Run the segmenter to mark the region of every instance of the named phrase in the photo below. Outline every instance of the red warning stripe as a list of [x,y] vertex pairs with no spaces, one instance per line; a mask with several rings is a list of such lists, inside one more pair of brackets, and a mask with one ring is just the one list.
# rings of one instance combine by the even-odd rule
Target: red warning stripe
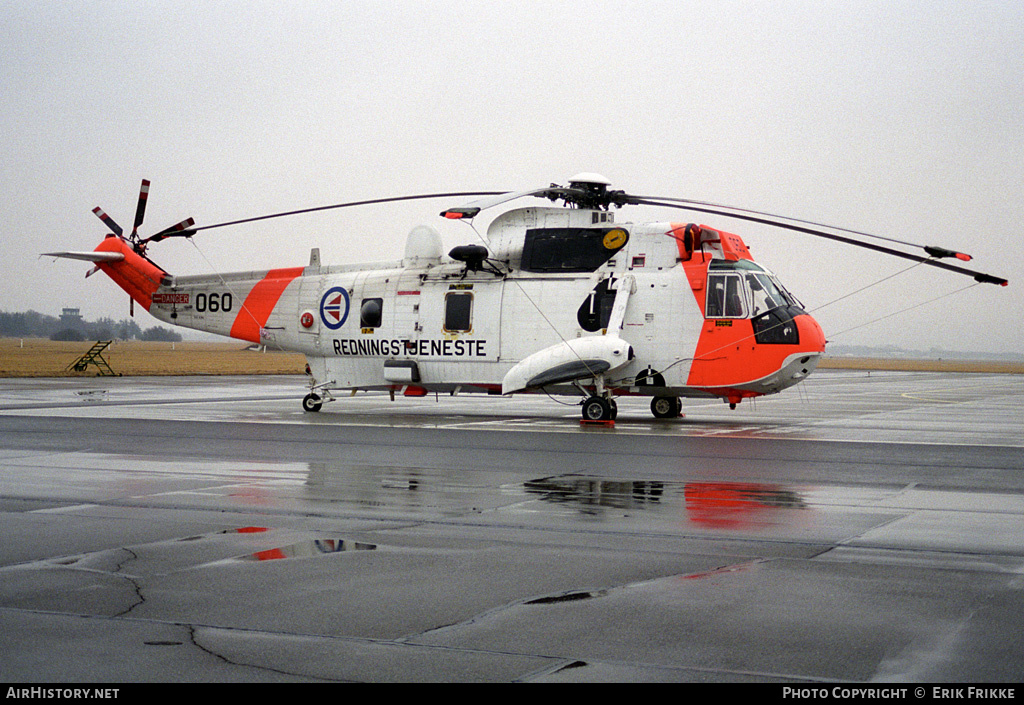
[[256,343],[260,343],[260,329],[264,327],[284,291],[291,282],[302,274],[303,267],[270,270],[265,277],[254,286],[246,298],[233,323],[230,333],[231,337]]

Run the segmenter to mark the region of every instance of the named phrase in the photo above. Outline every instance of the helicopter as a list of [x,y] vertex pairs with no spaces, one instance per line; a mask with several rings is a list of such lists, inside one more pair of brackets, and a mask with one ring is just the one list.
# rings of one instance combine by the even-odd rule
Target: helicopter
[[[582,423],[615,423],[618,396],[649,397],[651,413],[658,419],[680,418],[683,398],[720,398],[734,409],[744,400],[777,393],[805,380],[816,368],[827,344],[820,325],[767,267],[756,262],[740,235],[695,222],[616,222],[617,211],[625,205],[666,207],[766,224],[869,249],[973,277],[977,282],[1007,285],[1007,281],[944,260],[970,261],[965,253],[760,212],[694,200],[628,194],[597,173],[581,173],[567,182],[523,191],[426,194],[350,202],[197,227],[190,218],[144,239],[137,231],[143,223],[150,182],[142,182],[133,230],[128,234],[99,207],[93,211],[111,231],[92,252],[52,252],[45,255],[88,261],[108,276],[159,321],[305,355],[309,391],[301,402],[305,412],[317,412],[340,391],[386,391],[390,397],[472,393],[503,396],[524,393],[579,397]],[[336,208],[421,199],[476,199],[440,212],[442,219],[471,221],[482,211],[530,196],[548,203],[511,209],[496,216],[480,239],[445,252],[438,229],[420,224],[408,234],[402,260],[353,265],[324,266],[315,247],[307,265],[251,272],[173,276],[149,259],[149,245],[170,238],[191,238],[200,230]],[[893,244],[924,249],[924,255],[893,248]]]

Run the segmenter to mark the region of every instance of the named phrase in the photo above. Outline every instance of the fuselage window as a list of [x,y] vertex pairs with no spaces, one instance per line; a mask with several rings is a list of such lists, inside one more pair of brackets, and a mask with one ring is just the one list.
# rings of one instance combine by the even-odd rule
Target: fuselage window
[[610,259],[628,243],[629,233],[621,228],[543,228],[527,230],[524,242],[521,267],[524,271],[540,273],[579,273],[595,271]]
[[472,330],[472,310],[473,296],[472,292],[448,292],[445,298],[445,312],[444,331],[449,332],[468,332]]
[[380,327],[382,320],[383,299],[379,298],[370,298],[362,300],[360,312],[360,328],[375,328]]
[[746,306],[743,293],[744,289],[740,276],[736,274],[709,274],[708,279],[705,315],[708,318],[741,318],[746,316]]

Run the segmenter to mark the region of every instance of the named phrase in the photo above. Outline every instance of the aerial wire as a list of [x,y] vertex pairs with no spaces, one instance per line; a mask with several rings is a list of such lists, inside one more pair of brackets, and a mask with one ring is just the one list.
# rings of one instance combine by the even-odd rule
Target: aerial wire
[[833,334],[833,336],[841,335],[853,330],[867,326],[880,321],[906,312],[962,292],[977,286],[980,283],[976,282],[964,287],[938,296],[933,298],[871,320],[867,322],[846,329]]
[[922,261],[917,263],[868,285],[843,295],[826,303],[812,309],[807,313],[814,313],[845,299],[867,290],[888,280],[901,275],[921,265]]
[[198,246],[193,239],[188,238],[189,241],[207,264],[220,281],[223,286],[232,294],[232,297],[240,299],[242,310],[246,312],[258,328],[263,328],[259,321],[251,311],[245,304],[245,300],[237,295],[224,278],[222,273],[216,270],[212,263]]

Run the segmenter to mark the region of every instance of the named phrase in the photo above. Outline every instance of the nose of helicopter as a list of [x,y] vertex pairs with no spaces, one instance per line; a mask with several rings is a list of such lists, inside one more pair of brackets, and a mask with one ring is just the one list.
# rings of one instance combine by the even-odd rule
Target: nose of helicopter
[[778,371],[761,381],[758,392],[763,393],[774,393],[799,383],[815,370],[826,345],[825,336],[820,326],[814,318],[807,314],[801,314],[794,317],[799,335],[799,343],[795,346],[796,350],[788,353],[781,362]]
[[795,321],[798,328],[800,347],[809,353],[822,353],[825,351],[826,341],[822,328],[814,318],[808,314],[802,314],[795,317]]

